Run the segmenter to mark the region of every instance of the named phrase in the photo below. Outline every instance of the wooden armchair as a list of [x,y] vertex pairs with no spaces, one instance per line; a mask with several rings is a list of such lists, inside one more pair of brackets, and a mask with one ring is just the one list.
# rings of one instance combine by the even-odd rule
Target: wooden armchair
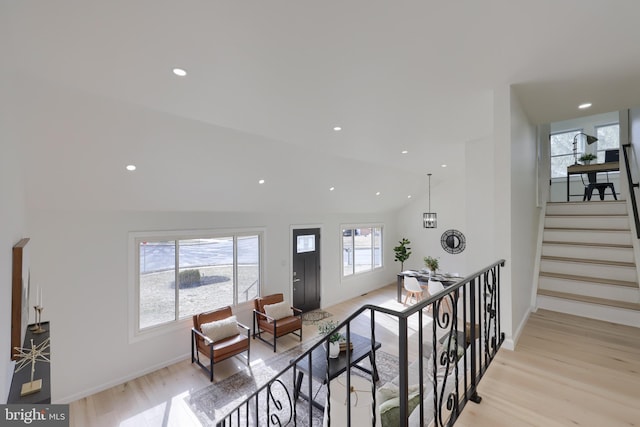
[[[273,346],[274,353],[276,350],[276,339],[282,336],[291,333],[299,337],[302,342],[302,312],[301,310],[283,303],[284,301],[283,294],[280,293],[262,297],[258,297],[254,301],[253,332],[253,338],[257,338],[266,343]],[[274,314],[272,309],[268,308],[265,311],[265,306],[271,306],[275,304],[284,306],[284,312]],[[261,336],[265,331],[273,336],[272,342],[265,339]],[[272,315],[266,313],[270,311]]]
[[[204,371],[208,373],[211,381],[213,381],[213,370],[214,364],[230,357],[246,351],[247,365],[250,361],[250,328],[236,321],[232,313],[231,307],[227,306],[216,310],[198,314],[193,316],[193,327],[191,331],[191,361],[197,363]],[[204,365],[199,358],[199,352],[209,358],[209,366]]]

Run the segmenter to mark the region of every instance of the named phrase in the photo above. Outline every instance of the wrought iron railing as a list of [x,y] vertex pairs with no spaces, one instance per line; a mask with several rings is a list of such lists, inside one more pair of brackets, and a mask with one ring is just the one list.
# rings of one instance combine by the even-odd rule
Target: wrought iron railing
[[[637,238],[640,238],[640,219],[638,211],[636,196],[636,188],[639,188],[639,184],[633,181],[632,176],[630,156],[629,152],[633,151],[633,147],[630,143],[628,144],[623,144],[623,149],[626,172],[628,183],[629,193],[633,211]],[[636,167],[637,170],[637,163],[633,163]]]
[[[501,260],[401,312],[374,305],[364,305],[336,327],[346,336],[347,342],[359,342],[358,347],[345,345],[343,360],[372,361],[369,369],[350,363],[345,363],[342,375],[335,362],[329,359],[329,352],[322,349],[326,339],[321,339],[292,360],[290,364],[221,419],[217,420],[217,426],[244,426],[291,425],[296,426],[331,425],[332,405],[342,405],[344,413],[339,420],[341,425],[380,425],[377,391],[383,385],[383,380],[397,384],[399,426],[417,425],[452,426],[469,400],[480,404],[477,386],[504,340],[500,319],[500,271],[506,261]],[[367,419],[353,418],[354,406],[361,397],[352,392],[355,374],[365,379],[370,385],[370,393],[360,393],[367,395]],[[376,362],[384,348],[376,339],[384,334],[385,344],[395,341],[388,336],[397,334],[397,363],[388,364],[381,373],[376,367]],[[343,387],[346,396],[343,402],[333,402],[332,393],[338,393],[336,387]],[[410,388],[414,404],[410,412]],[[390,331],[393,324],[398,329]],[[300,398],[306,393],[307,400]]]

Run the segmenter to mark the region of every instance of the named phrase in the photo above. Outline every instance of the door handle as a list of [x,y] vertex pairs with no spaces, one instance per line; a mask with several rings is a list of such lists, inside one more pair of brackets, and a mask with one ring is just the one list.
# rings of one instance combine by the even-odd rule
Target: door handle
[[298,282],[301,280],[297,278],[293,280],[294,284],[296,282]]

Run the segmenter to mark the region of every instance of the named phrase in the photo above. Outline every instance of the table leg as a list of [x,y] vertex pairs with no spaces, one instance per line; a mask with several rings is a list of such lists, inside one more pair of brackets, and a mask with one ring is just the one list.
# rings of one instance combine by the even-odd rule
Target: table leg
[[312,397],[301,391],[301,387],[304,375],[303,372],[299,372],[295,382],[294,393],[294,403],[300,398],[311,402],[312,405],[318,409],[324,411],[324,405],[323,405],[312,398]]
[[304,373],[299,371],[297,375],[297,377],[295,381],[294,394],[294,401],[296,401],[300,395],[301,390],[301,386],[304,374],[302,374]]
[[379,377],[377,367],[375,360],[375,353],[373,350],[369,355],[370,363],[372,367],[372,376],[374,383],[378,381]]

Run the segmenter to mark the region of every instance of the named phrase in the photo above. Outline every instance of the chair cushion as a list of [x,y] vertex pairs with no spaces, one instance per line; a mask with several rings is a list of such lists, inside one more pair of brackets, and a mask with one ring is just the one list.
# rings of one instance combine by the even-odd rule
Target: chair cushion
[[215,342],[238,334],[238,330],[236,317],[237,316],[233,315],[225,319],[214,321],[209,323],[205,323],[201,324],[201,329],[202,333]]
[[293,311],[287,301],[282,301],[277,303],[264,305],[264,310],[266,315],[275,319],[276,320],[282,319],[293,315]]
[[[394,427],[400,425],[400,413],[399,409],[400,399],[396,393],[396,396],[384,401],[381,401],[379,408],[379,412],[381,424],[382,427]],[[410,413],[420,404],[420,396],[419,391],[412,391],[410,387],[409,392],[408,412]]]
[[249,349],[249,338],[245,335],[237,334],[237,335],[226,338],[214,343],[213,346],[213,353],[214,363],[244,351]]

